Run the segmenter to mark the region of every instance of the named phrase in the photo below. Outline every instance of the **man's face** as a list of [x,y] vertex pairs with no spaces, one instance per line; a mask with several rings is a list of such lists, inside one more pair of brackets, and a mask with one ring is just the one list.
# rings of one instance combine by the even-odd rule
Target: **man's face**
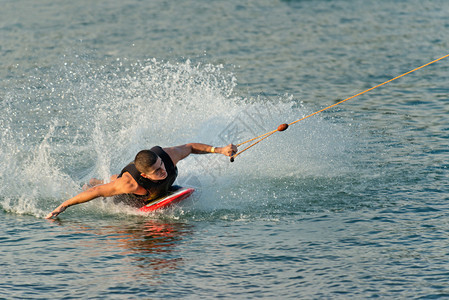
[[166,178],[168,174],[167,172],[164,164],[160,157],[158,157],[157,161],[150,167],[147,173],[141,173],[141,176],[151,180],[162,180]]

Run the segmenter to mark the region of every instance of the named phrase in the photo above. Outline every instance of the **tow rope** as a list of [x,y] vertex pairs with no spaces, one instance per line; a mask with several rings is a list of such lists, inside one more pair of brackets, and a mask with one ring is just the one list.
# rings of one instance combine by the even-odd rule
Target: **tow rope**
[[235,146],[239,147],[247,143],[254,142],[242,150],[236,153],[230,157],[230,161],[233,162],[235,158],[239,155],[257,144],[268,137],[277,132],[284,131],[290,126],[306,119],[327,110],[345,102],[375,89],[407,75],[416,71],[439,61],[445,58],[449,57],[449,54],[444,56],[423,65],[400,75],[366,90],[336,103],[297,120],[290,123],[286,123],[279,125],[277,129],[274,130],[261,135],[240,143]]

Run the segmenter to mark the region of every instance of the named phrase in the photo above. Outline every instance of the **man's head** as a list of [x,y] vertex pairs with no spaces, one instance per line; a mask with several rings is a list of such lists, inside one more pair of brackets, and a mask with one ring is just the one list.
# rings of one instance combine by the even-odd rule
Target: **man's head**
[[141,150],[136,156],[134,161],[137,171],[141,172],[141,176],[151,180],[162,180],[166,178],[168,174],[167,174],[164,163],[158,155],[152,151],[148,150]]

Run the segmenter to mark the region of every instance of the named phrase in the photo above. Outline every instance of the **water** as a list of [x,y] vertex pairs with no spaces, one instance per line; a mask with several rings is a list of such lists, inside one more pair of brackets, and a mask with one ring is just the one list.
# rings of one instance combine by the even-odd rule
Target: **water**
[[233,164],[219,155],[193,156],[179,163],[179,183],[197,187],[195,196],[168,211],[145,215],[102,199],[70,208],[55,221],[47,221],[42,217],[66,199],[76,194],[90,177],[106,178],[116,173],[142,148],[200,142],[221,145],[239,142],[271,130],[401,74],[448,53],[449,4],[445,1],[319,1],[197,2],[125,1],[3,1],[0,13],[0,158],[1,270],[0,289],[2,299],[41,298],[207,298],[274,298],[333,299],[360,298],[449,298],[448,205],[449,62],[444,60],[307,120],[273,136],[238,157]]

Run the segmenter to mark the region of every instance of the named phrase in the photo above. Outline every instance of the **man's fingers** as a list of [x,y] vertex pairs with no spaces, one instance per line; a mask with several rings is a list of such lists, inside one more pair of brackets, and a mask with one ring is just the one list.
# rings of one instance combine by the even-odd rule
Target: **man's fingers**
[[55,214],[56,215],[58,214],[52,212],[50,213],[44,218],[48,219],[52,218]]
[[66,210],[67,206],[64,206],[62,205],[56,209],[52,212],[47,215],[46,218],[47,219],[51,219],[49,218],[55,217]]

